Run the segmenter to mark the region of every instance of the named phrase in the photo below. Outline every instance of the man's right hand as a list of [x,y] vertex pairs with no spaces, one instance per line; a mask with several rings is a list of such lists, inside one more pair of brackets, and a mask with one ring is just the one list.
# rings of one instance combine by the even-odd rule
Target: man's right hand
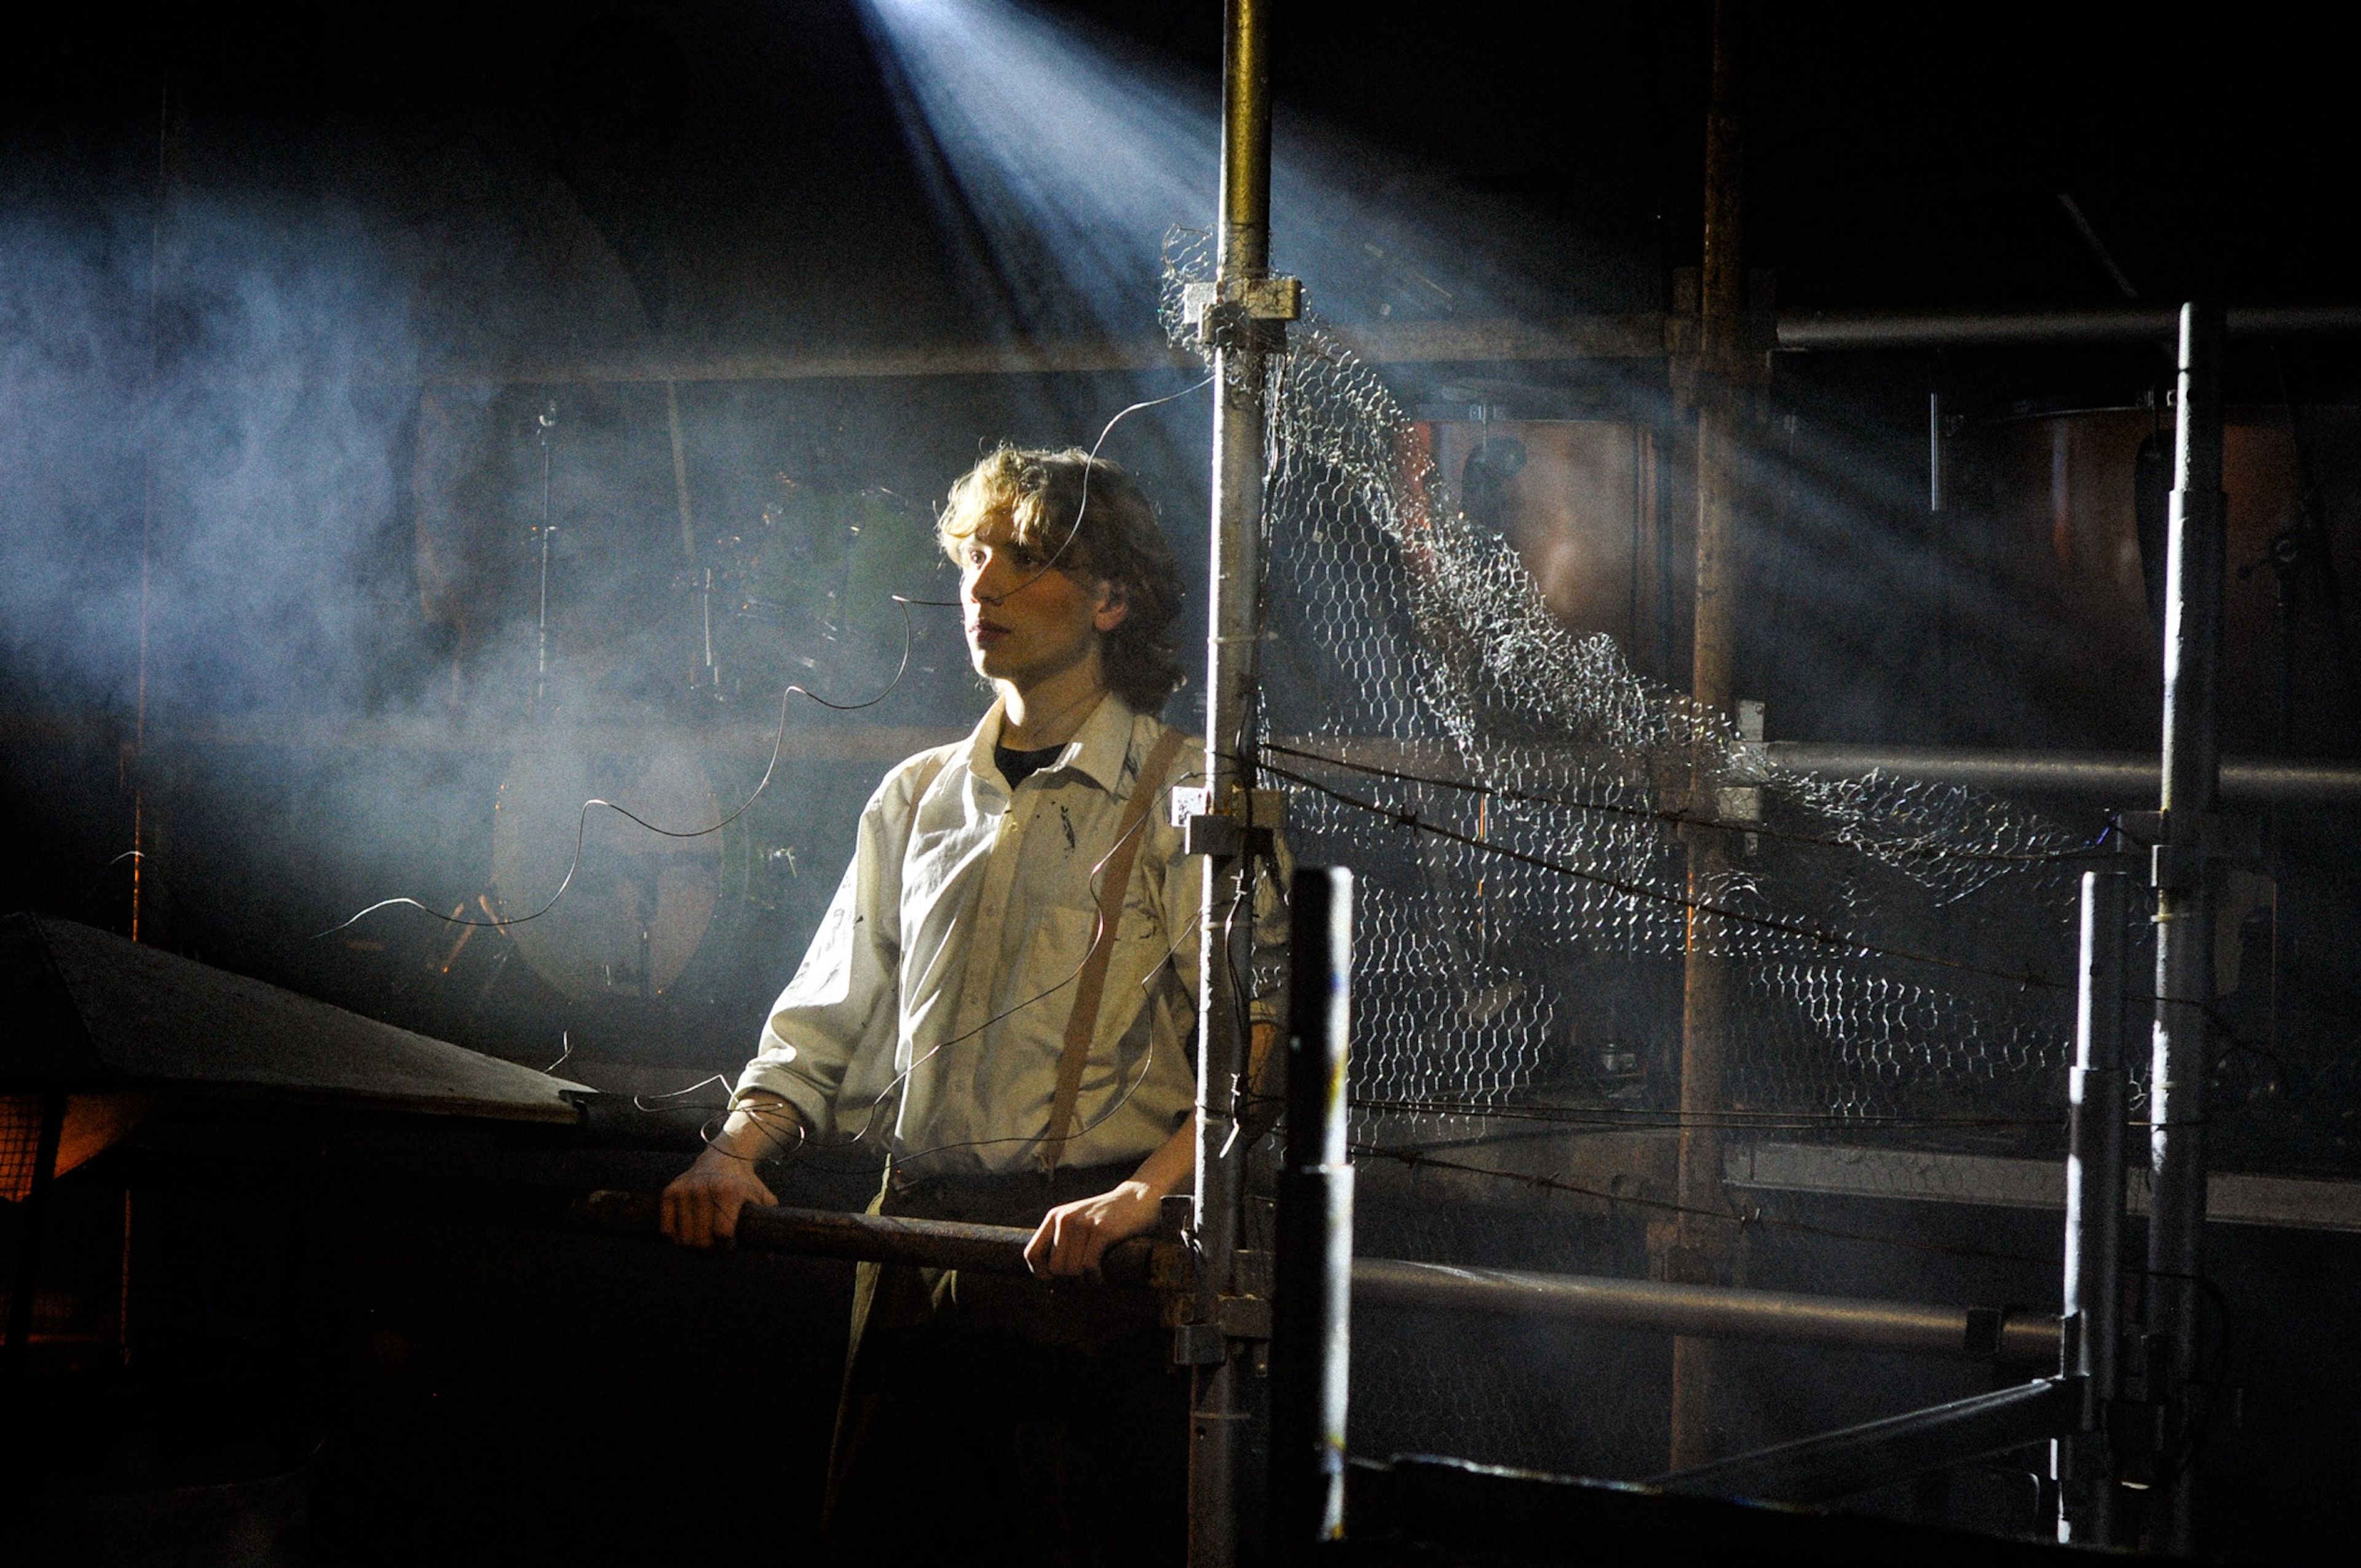
[[664,1190],[661,1206],[663,1233],[680,1245],[700,1247],[731,1244],[741,1208],[748,1203],[777,1205],[778,1200],[756,1174],[756,1159],[792,1147],[798,1140],[799,1120],[795,1111],[784,1102],[766,1096],[751,1098],[729,1117],[720,1133],[709,1143],[692,1166]]

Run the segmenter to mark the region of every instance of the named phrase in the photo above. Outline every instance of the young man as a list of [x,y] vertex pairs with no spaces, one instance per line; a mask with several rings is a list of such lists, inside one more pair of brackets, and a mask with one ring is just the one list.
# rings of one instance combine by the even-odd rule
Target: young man
[[[742,1204],[774,1202],[755,1163],[820,1137],[882,1146],[891,1160],[882,1212],[1034,1226],[1027,1261],[1052,1282],[1093,1274],[1108,1245],[1152,1228],[1163,1196],[1186,1186],[1194,1166],[1193,1041],[1202,863],[1184,856],[1167,806],[1170,788],[1201,776],[1203,749],[1155,717],[1181,674],[1170,636],[1180,596],[1176,565],[1146,497],[1122,469],[1082,455],[1003,447],[953,486],[938,536],[958,565],[971,662],[997,696],[972,736],[895,766],[864,808],[854,858],[796,977],[774,1006],[720,1134],[664,1196],[665,1231],[688,1245],[729,1241]],[[1044,1562],[1178,1560],[1185,1467],[1185,1384],[1168,1371],[1152,1303],[1123,1293],[863,1267],[824,1531],[841,1555],[873,1557],[878,1530],[911,1554],[999,1541]],[[1276,897],[1258,900],[1257,948],[1274,952],[1282,939]],[[1257,1060],[1275,1032],[1276,998],[1250,1003]]]

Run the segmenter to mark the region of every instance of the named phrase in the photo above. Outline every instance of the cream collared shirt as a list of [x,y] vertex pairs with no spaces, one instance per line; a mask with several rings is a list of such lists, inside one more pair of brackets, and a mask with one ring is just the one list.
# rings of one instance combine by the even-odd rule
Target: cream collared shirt
[[[791,1101],[816,1135],[880,1146],[906,1168],[925,1173],[999,1172],[1030,1168],[1048,1127],[1078,972],[1097,932],[1096,868],[1110,856],[1139,768],[1167,726],[1108,696],[1056,759],[1010,791],[993,759],[1004,716],[997,701],[967,740],[909,758],[889,773],[863,810],[852,860],[793,981],[776,1001],[738,1088],[766,1091]],[[1141,1159],[1180,1125],[1194,1103],[1193,1039],[1203,861],[1184,854],[1165,798],[1150,807],[1126,896],[1063,1164],[1075,1168]],[[1279,1017],[1266,959],[1284,946],[1284,914],[1268,871],[1259,879],[1257,966],[1266,982],[1251,1011],[1257,1023]],[[1181,746],[1163,789],[1201,782],[1203,746]]]

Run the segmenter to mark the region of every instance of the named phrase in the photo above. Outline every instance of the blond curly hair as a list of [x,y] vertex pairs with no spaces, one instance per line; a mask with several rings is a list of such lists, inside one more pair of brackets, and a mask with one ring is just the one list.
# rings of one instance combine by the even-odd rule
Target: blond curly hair
[[988,454],[952,485],[937,524],[937,538],[947,554],[958,561],[967,540],[991,518],[1006,517],[1014,540],[1055,558],[1056,568],[1076,577],[1107,581],[1123,594],[1129,607],[1126,619],[1102,640],[1102,658],[1110,688],[1133,709],[1155,714],[1183,680],[1183,668],[1170,634],[1183,597],[1178,564],[1151,503],[1127,470],[1079,449],[1023,448],[1005,444]]

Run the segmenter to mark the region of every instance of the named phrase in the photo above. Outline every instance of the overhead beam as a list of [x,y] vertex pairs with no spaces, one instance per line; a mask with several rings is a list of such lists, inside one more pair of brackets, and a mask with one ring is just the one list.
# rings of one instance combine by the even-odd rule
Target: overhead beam
[[[1943,347],[2073,347],[2142,343],[2169,344],[2179,328],[2178,306],[2121,306],[2097,309],[1994,310],[1955,312],[1890,312],[1828,311],[1782,314],[1776,322],[1775,346],[1784,351],[1851,351]],[[2233,336],[2268,338],[2361,334],[2361,304],[2235,306],[2227,311],[2227,332]]]
[[[704,382],[1198,370],[1197,356],[1158,337],[925,344],[801,352],[769,350],[699,353],[662,346],[582,359],[458,362],[381,378],[444,384]],[[2171,341],[2178,313],[2170,308],[2119,308],[1927,312],[1820,311],[1744,317],[1737,331],[1741,347],[1791,352],[1879,351],[1935,346],[2006,348],[2070,347]],[[1695,350],[1695,323],[1686,315],[1643,311],[1527,319],[1460,317],[1326,324],[1341,345],[1374,365],[1644,360]],[[2361,304],[2232,307],[2226,316],[2230,336],[2274,338],[2361,334]]]
[[[1725,1180],[1737,1190],[2029,1210],[2062,1211],[2067,1198],[2064,1168],[2058,1161],[1898,1148],[1765,1141],[1732,1144],[1725,1158]],[[2361,1180],[2214,1170],[2208,1174],[2205,1219],[2213,1224],[2361,1234]],[[2126,1212],[2136,1217],[2149,1213],[2154,1175],[2144,1162],[2125,1170]]]

